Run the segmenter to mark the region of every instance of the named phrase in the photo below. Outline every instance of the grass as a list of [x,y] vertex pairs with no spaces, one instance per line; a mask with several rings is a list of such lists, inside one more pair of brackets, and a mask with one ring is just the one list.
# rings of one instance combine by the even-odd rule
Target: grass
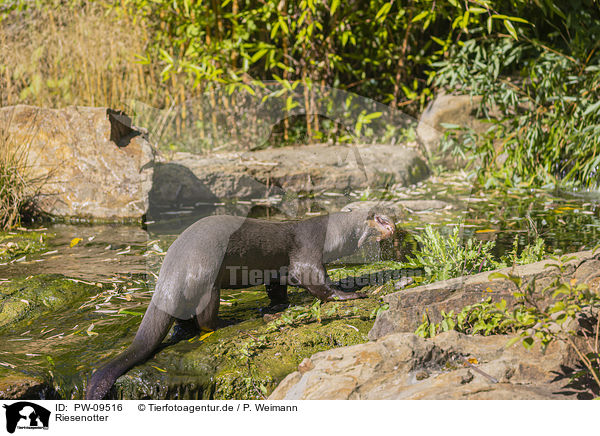
[[0,107],[23,103],[44,107],[61,107],[67,105],[94,106],[105,106],[120,110],[128,100],[146,97],[150,90],[158,89],[152,69],[135,62],[134,54],[143,52],[145,38],[143,27],[134,25],[125,18],[105,16],[106,9],[96,2],[81,2],[80,7],[70,7],[54,0],[42,6],[28,8],[22,12],[13,11],[0,22],[0,74],[3,89],[0,93]]
[[15,144],[8,133],[8,129],[4,126],[0,125],[0,230],[8,230],[20,224],[21,216],[32,208],[32,201],[34,196],[32,180],[28,179],[26,170],[27,162],[27,144]]

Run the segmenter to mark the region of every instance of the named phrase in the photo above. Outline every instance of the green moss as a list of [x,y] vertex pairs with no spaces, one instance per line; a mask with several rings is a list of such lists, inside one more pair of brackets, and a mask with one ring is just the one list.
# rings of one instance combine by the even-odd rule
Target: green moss
[[130,371],[117,381],[115,392],[117,398],[190,399],[257,399],[266,397],[287,374],[294,371],[302,360],[319,351],[366,342],[368,333],[374,321],[373,314],[380,304],[377,298],[372,298],[343,302],[313,303],[314,299],[305,291],[291,288],[290,299],[304,304],[300,306],[293,306],[282,313],[263,318],[258,315],[257,307],[265,306],[268,302],[264,291],[247,291],[237,295],[237,304],[224,307],[220,314],[225,321],[231,321],[242,314],[251,315],[249,319],[221,328],[201,341],[196,337],[165,348],[146,363]]
[[[393,284],[367,286],[364,291],[374,294],[371,298],[342,302],[321,303],[304,290],[290,287],[289,294],[292,306],[283,312],[263,316],[262,310],[270,303],[263,287],[233,291],[223,290],[220,312],[221,327],[207,337],[197,337],[175,343],[167,343],[154,357],[120,377],[113,392],[113,397],[131,399],[192,399],[261,398],[268,395],[287,374],[295,370],[302,360],[317,352],[367,341],[367,334],[374,321],[374,315],[381,305],[379,295],[393,288]],[[143,313],[152,296],[147,288],[140,288],[143,277],[122,278],[118,289],[113,287],[114,283],[104,283],[102,288],[75,282],[59,275],[46,275],[13,280],[0,286],[0,328],[5,354],[0,355],[0,363],[14,366],[23,376],[44,380],[44,389],[56,398],[83,398],[86,382],[93,368],[122,351],[131,343],[142,317],[134,313]],[[129,292],[127,285],[138,290]]]
[[22,231],[20,232],[0,232],[0,263],[8,262],[22,258],[24,256],[29,256],[43,251],[47,249],[47,240],[53,236],[43,232],[33,231]]
[[39,276],[17,279],[0,285],[0,328],[22,321],[31,322],[44,313],[55,311],[61,309],[66,305],[85,296],[98,293],[97,287],[76,282],[59,275],[39,275]]

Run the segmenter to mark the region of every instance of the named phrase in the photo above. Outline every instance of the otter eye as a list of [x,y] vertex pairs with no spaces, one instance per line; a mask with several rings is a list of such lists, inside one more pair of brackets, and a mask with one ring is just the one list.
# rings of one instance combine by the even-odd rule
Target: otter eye
[[375,215],[375,219],[377,222],[378,223],[383,226],[389,224],[387,221],[378,215]]

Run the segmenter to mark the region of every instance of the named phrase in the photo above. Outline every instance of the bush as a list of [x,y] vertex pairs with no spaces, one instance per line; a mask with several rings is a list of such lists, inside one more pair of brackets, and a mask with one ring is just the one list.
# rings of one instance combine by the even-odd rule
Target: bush
[[437,64],[436,85],[456,92],[482,96],[480,114],[490,122],[489,130],[478,135],[473,132],[455,131],[446,144],[453,153],[470,156],[473,162],[477,162],[480,183],[485,186],[536,186],[564,184],[587,187],[596,187],[599,181],[600,153],[600,55],[597,38],[600,28],[600,10],[596,2],[589,0],[574,2],[546,2],[549,7],[540,9],[537,15],[529,15],[532,26],[519,26],[514,38],[488,34],[482,29],[473,29],[472,37],[466,43],[451,46],[449,58]]

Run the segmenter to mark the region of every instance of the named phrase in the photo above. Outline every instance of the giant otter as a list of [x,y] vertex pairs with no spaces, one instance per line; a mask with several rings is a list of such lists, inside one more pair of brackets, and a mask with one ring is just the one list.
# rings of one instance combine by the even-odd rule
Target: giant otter
[[185,322],[192,320],[197,328],[215,328],[221,288],[229,289],[256,286],[259,282],[265,284],[272,302],[283,302],[287,300],[287,284],[302,287],[323,301],[356,299],[364,296],[358,293],[342,291],[334,285],[328,276],[324,264],[355,252],[366,240],[374,238],[380,240],[388,238],[395,232],[394,223],[386,216],[365,210],[357,210],[316,217],[300,221],[276,222],[230,216],[209,216],[198,221],[186,229],[170,247],[163,261],[152,300],[145,314],[132,344],[122,353],[93,373],[87,387],[86,399],[103,399],[118,377],[132,367],[148,358],[164,339],[174,320]]

